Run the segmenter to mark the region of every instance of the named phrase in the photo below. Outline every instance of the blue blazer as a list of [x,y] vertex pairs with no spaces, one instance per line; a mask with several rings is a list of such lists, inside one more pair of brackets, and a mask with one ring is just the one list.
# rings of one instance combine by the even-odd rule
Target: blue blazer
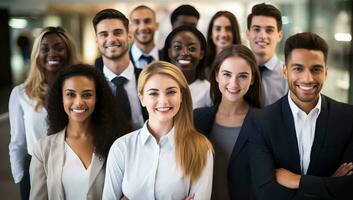
[[295,190],[286,188],[278,184],[275,179],[275,169],[280,168],[284,168],[296,174],[301,174],[300,165],[300,159],[293,117],[288,101],[288,96],[286,95],[277,102],[260,110],[255,109],[250,112],[243,125],[244,134],[249,135],[249,156],[251,172],[257,198],[261,200],[263,199],[270,200],[298,199],[302,200],[309,199],[353,199],[353,176],[335,177],[330,177],[343,162],[353,162],[353,106],[335,101],[321,94],[322,100],[321,110],[316,122],[315,135],[312,147],[309,167],[306,175],[302,175],[300,182],[299,189]]
[[[240,132],[237,140],[232,151],[231,157],[229,162],[228,171],[228,190],[230,194],[231,199],[236,200],[247,200],[254,199],[254,197],[251,186],[252,187],[250,175],[250,170],[247,151],[248,138],[247,133],[243,133],[243,127]],[[215,106],[199,108],[194,110],[194,123],[197,130],[202,133],[208,137],[212,128],[215,118],[216,113],[218,109],[218,105]]]

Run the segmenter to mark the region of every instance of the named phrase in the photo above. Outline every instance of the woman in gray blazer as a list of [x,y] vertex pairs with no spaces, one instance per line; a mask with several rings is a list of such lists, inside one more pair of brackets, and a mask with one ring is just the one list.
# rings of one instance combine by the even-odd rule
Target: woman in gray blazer
[[31,186],[30,199],[101,199],[105,175],[105,160],[112,142],[124,133],[131,131],[130,126],[115,103],[115,99],[103,74],[92,66],[83,64],[77,64],[69,67],[60,74],[57,81],[50,90],[46,106],[48,114],[48,136],[42,139],[34,145],[32,158],[30,168],[30,174]]

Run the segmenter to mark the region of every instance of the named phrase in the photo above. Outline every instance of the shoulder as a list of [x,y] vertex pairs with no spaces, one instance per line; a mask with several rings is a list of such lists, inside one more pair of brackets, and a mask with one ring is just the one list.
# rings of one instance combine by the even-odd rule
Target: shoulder
[[341,116],[346,115],[344,116],[350,115],[348,116],[353,116],[353,105],[348,104],[340,102],[337,101],[331,98],[324,95],[322,95],[322,108],[324,108],[326,107],[329,112],[332,113],[339,113]]
[[193,111],[194,113],[195,120],[196,119],[207,117],[211,115],[214,115],[217,110],[217,107],[215,106],[211,106],[213,107],[204,107],[198,108]]
[[[285,95],[274,103],[270,105],[264,107],[260,109],[261,108],[253,108],[249,111],[248,115],[252,118],[256,118],[256,120],[265,121],[272,120],[276,118],[274,117],[281,117],[281,114],[283,110],[283,106],[289,106],[287,99],[286,101],[287,95]],[[289,114],[291,113],[286,113]]]
[[65,139],[65,129],[59,132],[45,137],[38,140],[38,142],[34,144],[33,151],[34,154],[43,154],[45,158],[46,157],[48,157],[45,155],[51,154],[49,153],[59,145],[56,144],[61,143],[63,143]]
[[112,150],[118,150],[116,149],[124,150],[122,149],[132,148],[134,144],[135,145],[138,140],[138,136],[140,132],[143,129],[139,129],[134,131],[124,135],[124,136],[117,138],[111,147]]
[[12,89],[10,97],[11,95],[11,97],[18,96],[16,97],[20,96],[24,96],[25,94],[25,85],[23,84],[21,84],[16,86]]

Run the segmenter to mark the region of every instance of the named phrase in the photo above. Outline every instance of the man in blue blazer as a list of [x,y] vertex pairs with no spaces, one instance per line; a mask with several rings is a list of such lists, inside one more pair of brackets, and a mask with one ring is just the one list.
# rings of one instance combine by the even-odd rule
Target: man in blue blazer
[[287,39],[285,46],[285,58],[284,75],[288,82],[289,88],[289,93],[273,104],[261,110],[252,109],[243,125],[243,130],[249,137],[249,156],[251,173],[257,199],[281,200],[294,199],[353,199],[353,178],[352,174],[353,148],[353,106],[338,102],[319,93],[327,76],[327,56],[328,48],[326,42],[316,34],[306,32],[293,35]]

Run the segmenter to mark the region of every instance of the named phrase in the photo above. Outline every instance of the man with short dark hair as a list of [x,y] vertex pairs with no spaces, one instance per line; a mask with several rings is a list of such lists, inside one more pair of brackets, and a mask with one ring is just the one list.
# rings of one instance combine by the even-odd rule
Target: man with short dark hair
[[353,106],[338,102],[320,93],[327,76],[327,59],[328,47],[326,42],[320,37],[313,33],[306,32],[296,34],[288,38],[285,45],[285,61],[284,74],[289,86],[289,93],[275,103],[260,110],[253,109],[249,114],[243,125],[242,131],[249,136],[249,156],[251,173],[256,197],[260,199],[282,200],[287,199],[353,199],[353,178],[352,174],[353,148]]
[[134,42],[130,50],[130,56],[131,60],[137,68],[143,69],[145,65],[149,64],[153,61],[156,61],[160,59],[157,46],[155,44],[154,39],[154,35],[159,26],[156,20],[156,16],[155,12],[151,8],[144,5],[140,5],[132,10],[130,17],[131,24],[130,25],[130,31],[133,35],[134,39]]
[[140,102],[137,93],[137,78],[140,71],[134,67],[130,59],[128,51],[129,51],[129,43],[133,37],[128,33],[129,21],[122,13],[114,9],[104,9],[96,14],[92,21],[96,35],[96,41],[103,60],[103,66],[101,69],[109,82],[116,95],[119,106],[122,106],[125,110],[124,114],[126,115],[127,119],[131,121],[133,128],[137,129],[143,126],[144,119]]
[[171,15],[171,19],[172,29],[174,29],[182,25],[187,25],[196,27],[200,16],[199,12],[196,9],[196,8],[190,5],[186,4],[185,4],[178,7],[173,11]]
[[247,29],[246,33],[252,50],[257,60],[261,73],[263,85],[265,105],[268,105],[273,103],[287,93],[288,89],[287,84],[282,75],[283,62],[278,59],[275,53],[277,45],[281,40],[283,36],[281,14],[279,10],[272,5],[263,3],[253,6],[252,10],[247,19]]

